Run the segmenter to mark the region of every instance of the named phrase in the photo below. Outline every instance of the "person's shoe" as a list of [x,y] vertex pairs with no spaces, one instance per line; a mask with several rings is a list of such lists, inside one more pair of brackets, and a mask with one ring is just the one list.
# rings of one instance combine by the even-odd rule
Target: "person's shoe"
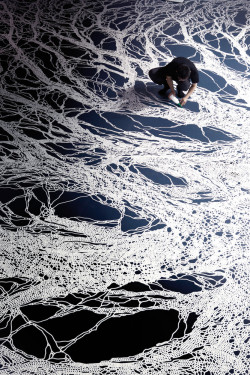
[[159,91],[158,93],[162,96],[165,96],[166,94],[167,89],[164,88],[160,90]]

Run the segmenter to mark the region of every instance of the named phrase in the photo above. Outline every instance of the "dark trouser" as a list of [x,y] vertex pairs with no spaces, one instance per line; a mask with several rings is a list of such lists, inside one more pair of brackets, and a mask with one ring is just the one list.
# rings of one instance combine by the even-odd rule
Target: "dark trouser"
[[[162,84],[164,85],[164,89],[162,90],[167,90],[170,88],[166,81],[166,76],[164,73],[164,68],[162,67],[156,67],[158,68],[154,68],[149,71],[149,76],[151,80],[155,83],[160,85]],[[182,92],[188,90],[190,86],[190,80],[188,79],[184,81],[176,81],[177,83],[177,92],[179,97],[183,97],[185,94]]]

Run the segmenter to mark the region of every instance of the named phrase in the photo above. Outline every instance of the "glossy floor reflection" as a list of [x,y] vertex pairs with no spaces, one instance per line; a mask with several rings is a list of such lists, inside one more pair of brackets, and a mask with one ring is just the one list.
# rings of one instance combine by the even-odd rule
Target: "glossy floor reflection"
[[[110,374],[129,375],[133,374],[210,375],[248,374],[249,322],[249,115],[250,103],[248,94],[250,54],[249,8],[246,0],[187,0],[182,3],[158,0],[116,1],[16,0],[0,2],[1,29],[0,56],[1,99],[0,120],[1,159],[0,190],[0,212],[1,268],[0,373],[21,375]],[[153,67],[165,65],[177,56],[185,56],[194,62],[200,73],[200,84],[184,108],[179,108],[158,94],[159,87],[148,78],[148,71]]]

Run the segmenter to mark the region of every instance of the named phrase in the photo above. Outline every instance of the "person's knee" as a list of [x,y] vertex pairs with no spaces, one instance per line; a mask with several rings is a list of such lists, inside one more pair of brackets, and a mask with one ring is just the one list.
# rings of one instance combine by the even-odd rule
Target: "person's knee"
[[153,70],[155,69],[150,69],[152,70],[149,70],[148,74],[151,80],[153,80]]
[[150,70],[148,74],[149,74],[150,79],[155,83],[158,84],[162,84],[164,83],[164,79],[162,71],[160,67],[156,67],[158,68],[154,68]]
[[184,80],[186,81],[179,81],[178,83],[178,87],[177,85],[178,90],[183,91],[185,91],[189,89],[191,84],[189,80]]

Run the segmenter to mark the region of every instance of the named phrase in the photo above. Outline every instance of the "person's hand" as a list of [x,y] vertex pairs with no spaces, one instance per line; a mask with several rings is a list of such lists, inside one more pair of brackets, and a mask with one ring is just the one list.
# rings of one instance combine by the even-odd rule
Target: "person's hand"
[[172,92],[172,89],[170,95],[176,96],[176,93],[174,89]]
[[183,107],[186,103],[188,99],[185,97],[183,97],[180,102],[180,103]]

